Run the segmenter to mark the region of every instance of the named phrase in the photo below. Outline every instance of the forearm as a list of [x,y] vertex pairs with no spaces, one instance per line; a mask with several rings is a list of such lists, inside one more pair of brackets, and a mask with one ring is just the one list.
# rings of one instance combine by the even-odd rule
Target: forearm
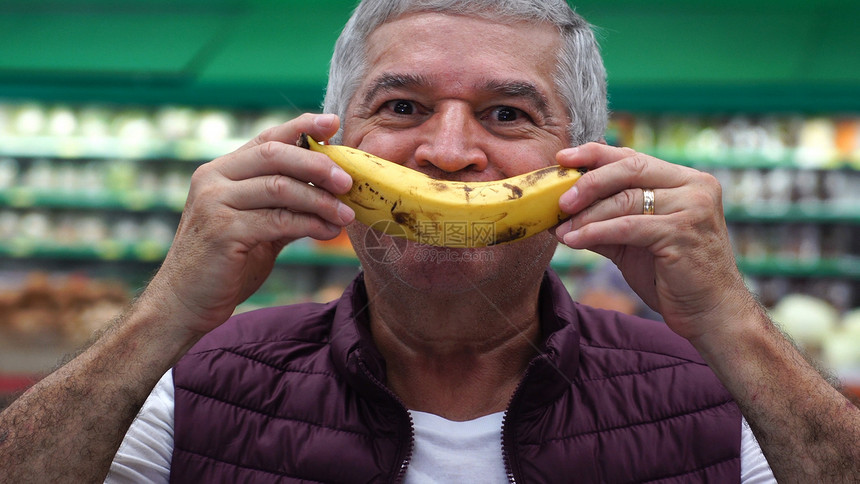
[[134,417],[157,381],[196,340],[195,335],[175,333],[163,321],[169,312],[139,300],[125,315],[116,321],[92,346],[62,367],[35,385],[0,415],[0,468],[9,482],[96,482],[104,479],[113,457]]
[[723,329],[693,342],[724,384],[733,395],[750,424],[775,475],[780,482],[848,482],[860,475],[860,410],[852,404],[820,374],[780,332],[767,317],[763,310],[757,306]]

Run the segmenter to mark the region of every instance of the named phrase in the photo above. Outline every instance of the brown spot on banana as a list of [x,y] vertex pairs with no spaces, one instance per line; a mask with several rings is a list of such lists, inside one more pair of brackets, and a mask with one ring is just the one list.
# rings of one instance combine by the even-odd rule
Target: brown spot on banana
[[511,194],[508,199],[511,200],[515,200],[523,197],[523,190],[518,186],[506,183],[504,183],[503,186],[511,191]]
[[417,219],[415,214],[411,212],[398,212],[392,211],[391,214],[393,219],[397,224],[412,228],[417,227]]
[[513,226],[495,234],[495,239],[489,244],[490,246],[502,244],[520,239],[526,236],[528,232],[526,228],[522,226]]
[[359,197],[348,197],[347,200],[353,204],[366,210],[378,210],[378,207],[370,206],[364,203],[363,204],[363,199]]
[[439,181],[432,181],[428,183],[429,187],[437,191],[442,192],[446,191],[449,189],[449,185],[443,182]]
[[533,186],[548,175],[552,173],[556,173],[562,176],[561,173],[565,172],[557,166],[552,166],[546,168],[535,171],[527,175],[523,181],[523,184],[527,186]]

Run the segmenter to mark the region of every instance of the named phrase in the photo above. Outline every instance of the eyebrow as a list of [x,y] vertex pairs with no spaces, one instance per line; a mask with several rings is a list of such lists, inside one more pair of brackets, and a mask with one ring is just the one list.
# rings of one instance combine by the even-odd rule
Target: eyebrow
[[366,107],[370,105],[379,93],[405,88],[429,85],[431,82],[425,76],[410,74],[393,74],[385,73],[374,79],[370,87],[364,96],[362,105]]
[[[489,80],[478,86],[478,90],[504,97],[521,98],[527,99],[539,112],[542,116],[550,117],[549,102],[546,96],[535,84],[525,81]],[[364,96],[362,105],[366,107],[370,105],[379,93],[405,88],[411,88],[432,85],[432,81],[425,76],[412,74],[399,74],[385,73],[374,79]]]
[[549,106],[549,102],[546,96],[536,85],[529,82],[521,81],[504,81],[490,80],[484,84],[483,89],[505,97],[524,98],[534,105],[541,115],[545,117],[550,117]]

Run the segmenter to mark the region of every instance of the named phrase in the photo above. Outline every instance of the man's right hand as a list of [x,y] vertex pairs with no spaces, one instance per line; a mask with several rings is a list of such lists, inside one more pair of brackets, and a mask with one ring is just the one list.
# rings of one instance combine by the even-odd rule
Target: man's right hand
[[335,237],[354,217],[354,212],[333,196],[349,191],[352,179],[327,156],[295,146],[300,134],[307,133],[316,139],[326,140],[338,131],[339,121],[337,116],[306,114],[266,131],[237,150],[203,165],[194,173],[187,201],[174,241],[162,267],[147,288],[145,297],[156,297],[164,304],[170,304],[171,313],[178,317],[175,321],[191,332],[200,335],[213,329],[229,318],[236,306],[256,291],[269,275],[280,251],[291,242],[304,237],[326,240]]

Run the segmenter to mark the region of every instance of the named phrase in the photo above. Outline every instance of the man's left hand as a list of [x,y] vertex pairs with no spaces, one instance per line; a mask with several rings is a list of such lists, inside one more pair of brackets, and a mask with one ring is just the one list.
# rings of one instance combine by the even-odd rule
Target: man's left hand
[[[578,147],[562,150],[557,155],[557,162],[564,166],[589,168],[588,172],[560,199],[560,208],[573,216],[557,228],[556,235],[562,243],[576,249],[588,249],[606,256],[618,266],[631,286],[650,307],[659,312],[674,331],[689,339],[698,338],[740,311],[755,311],[756,304],[746,288],[736,265],[722,209],[721,188],[717,180],[709,174],[687,167],[677,165],[625,148],[613,147],[598,143],[589,143]],[[653,214],[645,214],[645,192],[653,189]]]

